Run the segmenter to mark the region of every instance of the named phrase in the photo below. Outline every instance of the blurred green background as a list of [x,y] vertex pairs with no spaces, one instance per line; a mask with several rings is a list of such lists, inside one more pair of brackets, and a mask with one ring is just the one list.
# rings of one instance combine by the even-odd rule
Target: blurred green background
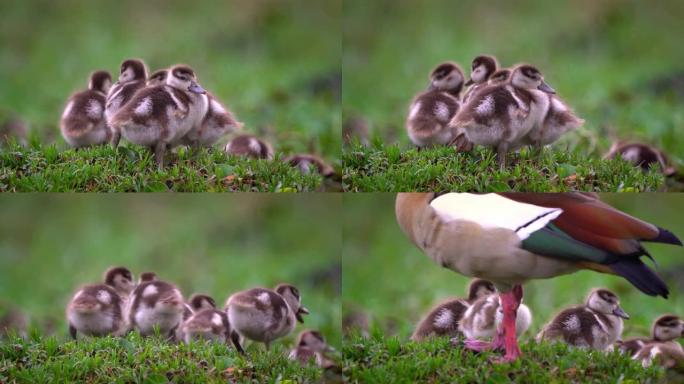
[[341,0],[308,1],[304,0],[124,0],[115,2],[102,0],[3,0],[0,5],[0,126],[7,117],[17,116],[28,123],[29,130],[43,141],[64,144],[59,133],[59,119],[68,95],[87,86],[89,73],[97,69],[108,69],[116,80],[120,64],[125,58],[136,57],[144,59],[151,71],[177,63],[187,63],[195,69],[201,84],[227,105],[245,125],[244,131],[259,134],[272,142],[278,152],[315,152],[331,159],[339,158],[341,125],[340,120]]
[[67,337],[64,315],[67,302],[80,285],[100,281],[106,268],[116,265],[128,266],[136,277],[143,271],[155,271],[162,279],[176,283],[186,298],[197,291],[212,295],[221,307],[231,293],[257,286],[272,287],[281,282],[290,282],[300,289],[303,303],[312,312],[290,337],[290,341],[304,328],[320,329],[331,344],[339,346],[341,323],[340,274],[341,226],[337,220],[341,207],[341,194],[304,194],[281,196],[273,194],[122,195],[112,196],[88,195],[32,194],[34,195],[0,196],[0,211],[4,212],[0,225],[0,316],[9,311],[20,311],[43,331]]
[[343,7],[343,118],[360,117],[368,121],[372,134],[387,143],[399,142],[408,147],[409,143],[404,126],[409,104],[413,96],[427,87],[429,74],[436,65],[445,60],[457,61],[469,77],[471,59],[480,54],[494,54],[504,67],[525,61],[539,67],[546,79],[586,122],[584,130],[567,135],[556,144],[557,148],[571,148],[593,156],[603,155],[614,139],[639,139],[662,148],[682,166],[684,159],[684,110],[680,107],[684,101],[684,51],[681,47],[681,38],[684,34],[684,1],[665,0],[647,4],[638,0],[584,0],[562,1],[530,0],[509,1],[445,0],[385,0],[379,1],[345,0]]
[[[343,202],[345,210],[344,216],[342,261],[343,271],[343,316],[358,321],[363,317],[368,317],[371,327],[376,326],[387,334],[408,338],[419,320],[435,304],[449,297],[463,297],[469,279],[437,265],[413,245],[396,224],[394,209],[395,194],[345,194]],[[621,306],[632,318],[625,322],[624,336],[649,334],[652,321],[661,314],[672,313],[684,316],[684,248],[659,244],[644,244],[657,261],[656,271],[669,285],[671,294],[668,300],[647,296],[620,277],[584,271],[551,279],[531,281],[524,285],[524,301],[533,312],[533,324],[522,339],[532,338],[553,315],[566,306],[582,303],[592,287],[605,287],[615,291],[621,300]],[[684,240],[684,223],[681,219],[681,213],[684,209],[684,194],[651,193],[647,194],[601,194],[602,200],[618,209],[670,230]]]

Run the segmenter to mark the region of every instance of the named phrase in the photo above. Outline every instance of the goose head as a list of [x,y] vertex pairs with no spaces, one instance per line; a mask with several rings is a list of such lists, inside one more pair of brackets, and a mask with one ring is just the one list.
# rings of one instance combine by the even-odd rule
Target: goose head
[[193,311],[197,311],[205,309],[215,309],[216,305],[215,300],[211,297],[207,295],[203,294],[194,294],[189,300],[188,302]]
[[139,279],[139,284],[145,282],[153,281],[157,280],[157,274],[154,272],[144,272],[140,274]]
[[498,84],[506,82],[509,80],[511,74],[511,70],[507,68],[505,68],[497,71],[492,74],[489,78],[488,84]]
[[108,92],[112,84],[112,79],[110,73],[107,71],[99,70],[92,73],[90,77],[89,82],[88,89],[95,91],[100,92],[106,95]]
[[170,68],[166,81],[166,84],[177,89],[197,94],[206,94],[206,91],[197,83],[197,79],[194,70],[188,66],[180,64],[181,65],[176,65]]
[[464,84],[467,86],[474,84],[480,84],[486,82],[494,72],[496,72],[498,68],[497,60],[493,56],[481,55],[473,59],[471,67],[471,75],[469,80]]
[[302,315],[309,314],[309,310],[301,304],[301,300],[299,292],[297,288],[292,285],[288,284],[279,284],[274,290],[283,297],[287,303],[294,313],[296,318],[298,322],[303,323],[304,321]]
[[138,59],[126,59],[121,65],[120,69],[120,73],[118,81],[120,83],[143,80],[147,79],[147,68],[143,61]]
[[464,83],[464,77],[463,72],[457,64],[450,62],[445,62],[436,67],[432,72],[430,76],[430,85],[428,89],[431,91],[442,91],[454,94],[460,93]]
[[556,94],[555,90],[546,83],[543,76],[539,70],[533,66],[525,64],[516,67],[511,74],[511,83],[516,87],[524,89],[537,89],[550,94]]
[[611,314],[620,318],[629,319],[629,315],[620,307],[617,295],[606,289],[596,289],[591,292],[586,303],[587,307],[600,313],[607,314]]
[[168,73],[168,69],[160,69],[162,70],[158,70],[151,74],[147,81],[147,86],[155,86],[165,84]]
[[664,315],[656,319],[652,328],[652,339],[659,341],[668,341],[677,339],[684,336],[684,321],[677,316],[671,315]]
[[324,337],[320,332],[313,330],[303,330],[299,335],[297,343],[297,347],[305,347],[309,348],[315,352],[323,353],[321,352],[331,351],[332,349],[325,341]]
[[128,295],[135,287],[135,285],[131,271],[124,267],[113,267],[108,269],[105,273],[104,278],[104,283],[109,286],[113,287],[116,291]]
[[493,283],[490,281],[482,279],[475,279],[470,282],[468,288],[468,300],[473,301],[486,296],[496,293],[496,289]]

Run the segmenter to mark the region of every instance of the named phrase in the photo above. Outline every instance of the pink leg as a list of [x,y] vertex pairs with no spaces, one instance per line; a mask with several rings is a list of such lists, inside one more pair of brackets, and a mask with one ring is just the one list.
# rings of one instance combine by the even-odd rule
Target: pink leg
[[502,303],[503,311],[504,344],[506,352],[504,358],[505,361],[513,361],[521,356],[521,352],[517,342],[516,325],[517,310],[521,302],[523,294],[522,286],[516,284],[510,292],[501,293],[500,295]]

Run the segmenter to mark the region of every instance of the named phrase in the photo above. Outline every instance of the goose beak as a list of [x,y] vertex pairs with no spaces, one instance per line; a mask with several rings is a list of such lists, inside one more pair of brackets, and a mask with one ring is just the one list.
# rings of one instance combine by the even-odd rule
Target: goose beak
[[427,91],[432,91],[436,90],[436,88],[431,82],[430,84],[427,88]]
[[624,312],[622,308],[618,306],[618,307],[613,310],[613,314],[624,319],[628,319],[631,317],[625,312]]
[[538,87],[538,89],[544,92],[551,94],[555,94],[556,92],[553,88],[549,86],[546,82],[542,80],[542,82]]
[[188,91],[199,94],[206,94],[206,91],[198,84],[194,82],[191,82],[191,84],[188,89]]
[[300,307],[295,315],[297,319],[300,323],[304,323],[304,320],[302,316],[304,314],[309,314],[309,310],[308,309],[304,307]]
[[473,78],[469,79],[465,84],[465,86],[469,86],[473,84],[475,82],[471,79]]

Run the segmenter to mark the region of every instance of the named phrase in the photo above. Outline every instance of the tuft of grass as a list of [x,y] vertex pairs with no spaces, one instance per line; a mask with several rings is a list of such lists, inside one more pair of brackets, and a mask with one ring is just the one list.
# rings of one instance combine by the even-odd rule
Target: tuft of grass
[[81,382],[96,383],[129,382],[163,383],[170,382],[261,382],[265,383],[314,382],[320,378],[322,372],[315,366],[302,366],[287,359],[287,348],[278,343],[268,352],[259,346],[251,346],[244,357],[228,346],[221,343],[195,342],[188,345],[170,343],[156,337],[144,338],[137,334],[132,333],[123,338],[104,337],[62,342],[54,337],[44,338],[35,332],[27,339],[13,337],[0,344],[0,382],[34,383],[43,382]]
[[[136,146],[123,146],[114,150],[108,145],[82,149],[59,151],[55,145],[43,146],[34,142],[28,149],[12,143],[0,152],[0,192],[18,192],[29,191],[52,192],[76,191],[81,192],[149,192],[172,191],[186,192],[225,191],[293,192],[325,190],[322,177],[317,174],[304,175],[296,169],[281,161],[256,160],[230,156],[217,149],[201,149],[197,154],[182,148],[177,153],[167,154],[165,167],[161,172],[157,168],[153,156],[147,149]],[[279,153],[275,159],[283,157]]]
[[491,149],[479,148],[470,153],[456,153],[452,147],[438,147],[420,150],[414,149],[404,150],[398,145],[386,145],[376,141],[372,146],[366,147],[357,144],[343,150],[343,176],[344,190],[352,192],[384,191],[389,192],[416,191],[463,191],[486,192],[518,191],[539,192],[558,192],[574,190],[604,192],[637,192],[656,191],[664,188],[664,177],[656,170],[646,174],[626,161],[588,158],[580,151],[556,151],[545,148],[540,155],[532,150],[524,149],[517,153],[509,153],[506,169],[500,170],[494,153]]
[[640,364],[617,352],[607,353],[571,348],[561,343],[554,344],[529,342],[521,345],[523,357],[514,363],[497,363],[493,361],[499,354],[489,352],[477,354],[451,344],[448,338],[439,338],[420,343],[404,342],[395,337],[387,338],[375,331],[370,339],[352,335],[343,342],[344,365],[351,383],[411,383],[416,382],[431,383],[452,382],[475,383],[508,383],[513,382],[536,383],[565,383],[584,382],[601,383],[616,382],[629,383],[650,382],[665,380],[666,375],[660,367],[642,368]]

